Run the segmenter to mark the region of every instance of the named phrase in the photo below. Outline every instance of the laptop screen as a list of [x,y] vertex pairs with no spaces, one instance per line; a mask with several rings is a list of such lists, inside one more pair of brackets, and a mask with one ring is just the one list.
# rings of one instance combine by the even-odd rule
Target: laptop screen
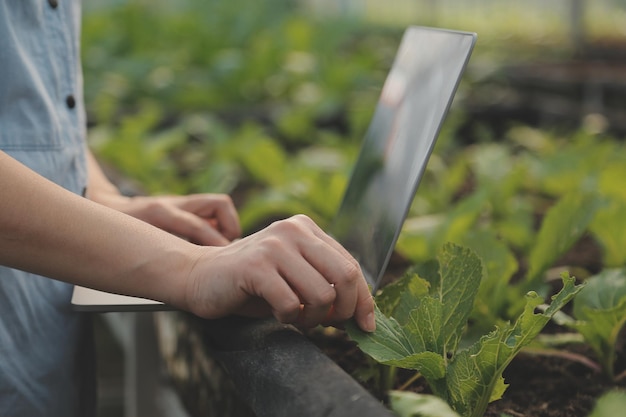
[[432,150],[446,113],[450,105],[476,39],[476,34],[419,27],[409,27],[405,33],[391,69],[386,80],[339,210],[331,231],[334,237],[351,252],[359,262],[366,278],[374,291],[378,288]]

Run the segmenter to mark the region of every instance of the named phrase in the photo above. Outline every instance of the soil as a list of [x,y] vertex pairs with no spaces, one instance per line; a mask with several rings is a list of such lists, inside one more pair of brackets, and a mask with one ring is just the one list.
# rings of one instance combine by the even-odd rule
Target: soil
[[625,386],[623,382],[619,384],[612,384],[604,374],[594,371],[583,365],[563,358],[538,356],[519,354],[504,372],[504,377],[509,386],[502,399],[491,404],[485,416],[490,417],[497,417],[504,413],[514,416],[560,417],[581,416],[587,416],[594,407],[596,399],[602,394],[618,386]]

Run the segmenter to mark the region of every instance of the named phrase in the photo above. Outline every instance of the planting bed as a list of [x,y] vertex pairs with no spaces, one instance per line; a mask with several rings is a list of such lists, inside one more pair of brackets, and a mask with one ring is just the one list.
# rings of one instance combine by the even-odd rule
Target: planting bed
[[566,359],[554,357],[541,357],[523,354],[516,358],[504,373],[505,379],[510,385],[502,400],[492,403],[486,416],[491,417],[499,416],[504,413],[514,416],[543,416],[548,417],[585,416],[590,413],[598,397],[605,392],[618,386],[625,387],[624,381],[616,385],[609,381],[602,374],[595,372],[584,366]]
[[[502,399],[490,404],[485,417],[499,417],[507,414],[513,417],[584,417],[590,413],[598,397],[605,392],[616,387],[626,387],[626,381],[612,383],[602,374],[582,364],[566,358],[534,355],[523,353],[516,357],[504,372],[505,381],[509,386]],[[347,373],[353,373],[369,359],[357,348],[355,343],[338,334],[331,338],[313,330],[309,335],[310,339],[323,351],[337,362]],[[420,393],[430,393],[427,386],[421,378],[405,389]],[[412,377],[414,372],[403,371],[398,373],[396,388]],[[593,355],[589,350],[573,349],[584,355]],[[380,399],[384,401],[384,395],[378,394]]]
[[[571,343],[545,353],[536,353],[529,349],[521,352],[504,371],[503,376],[508,387],[502,399],[492,402],[485,413],[486,417],[510,416],[515,417],[584,417],[590,414],[597,400],[602,394],[617,388],[626,388],[626,375],[618,375],[626,370],[626,355],[624,351],[624,336],[618,344],[615,367],[617,376],[614,382],[596,366],[594,352],[585,344]],[[375,366],[375,362],[364,354],[344,332],[339,330],[317,328],[306,332],[309,339],[348,373],[352,375],[382,401],[387,401],[386,392],[377,392],[378,386],[370,372],[362,372],[370,366]],[[556,263],[572,270],[596,272],[600,269],[599,259],[600,253],[598,245],[590,236],[586,235]],[[411,382],[416,372],[400,369],[395,378],[393,389],[400,389],[418,393],[431,393],[423,377]],[[386,280],[392,281],[405,265],[397,255]],[[563,327],[550,322],[541,334],[552,335],[566,331]],[[563,310],[571,315],[571,303]],[[555,285],[554,292],[558,291]]]

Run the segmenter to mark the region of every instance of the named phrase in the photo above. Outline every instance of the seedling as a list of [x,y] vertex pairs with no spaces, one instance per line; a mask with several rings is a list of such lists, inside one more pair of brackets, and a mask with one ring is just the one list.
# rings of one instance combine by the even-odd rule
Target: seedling
[[612,379],[621,379],[623,375],[616,377],[614,367],[618,337],[626,321],[626,269],[605,269],[600,273],[586,280],[587,284],[574,301],[573,306],[574,319],[560,312],[559,317],[560,323],[578,331],[583,337],[585,341],[594,351],[605,373]]
[[535,338],[555,313],[574,297],[581,287],[574,284],[574,278],[566,274],[562,275],[564,286],[544,311],[535,312],[536,308],[544,302],[533,290],[526,294],[526,305],[514,324],[504,323],[466,349],[459,349],[459,342],[466,326],[483,273],[481,261],[471,250],[452,244],[446,244],[440,253],[437,262],[407,274],[394,284],[387,286],[377,298],[378,306],[376,312],[377,330],[373,333],[364,333],[354,325],[349,325],[347,331],[363,351],[380,363],[419,371],[426,380],[434,394],[443,399],[462,417],[477,417],[483,415],[489,403],[500,398],[506,389],[502,373],[518,352]]

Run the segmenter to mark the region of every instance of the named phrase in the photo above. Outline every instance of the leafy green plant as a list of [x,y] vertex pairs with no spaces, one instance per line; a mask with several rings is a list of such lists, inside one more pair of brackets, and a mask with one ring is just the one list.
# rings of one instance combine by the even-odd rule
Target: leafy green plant
[[[415,240],[429,239],[434,242],[440,242],[442,238],[472,248],[482,260],[482,277],[471,315],[473,326],[468,337],[470,341],[497,325],[510,320],[520,314],[524,307],[524,295],[529,291],[535,291],[544,296],[548,289],[545,279],[546,271],[576,243],[588,229],[601,203],[595,194],[578,192],[565,195],[545,211],[539,230],[532,238],[533,246],[515,257],[510,243],[501,237],[498,226],[490,223],[481,226],[476,224],[483,217],[482,213],[493,197],[487,189],[481,189],[471,195],[439,219],[438,230],[430,234],[424,233]],[[415,241],[411,242],[411,236],[401,236],[400,249],[410,250]],[[519,258],[523,261],[526,268],[520,271]],[[520,277],[516,282],[511,282],[515,273]]]
[[596,195],[580,192],[567,194],[559,200],[545,215],[535,243],[529,254],[529,268],[524,286],[533,288],[542,281],[542,274],[579,239],[587,229],[597,210],[599,203]]
[[458,413],[464,417],[483,416],[489,402],[500,398],[506,388],[502,375],[505,368],[520,350],[537,336],[552,316],[571,300],[580,289],[566,273],[562,276],[564,288],[552,298],[552,302],[543,312],[535,312],[536,308],[544,302],[534,291],[527,294],[524,310],[514,323],[504,323],[469,347],[461,349],[459,345],[479,287],[483,272],[481,261],[471,250],[452,244],[446,244],[441,251],[436,262],[432,262],[409,273],[395,283],[385,287],[377,298],[378,308],[376,312],[377,330],[370,334],[359,331],[353,324],[348,327],[348,333],[356,341],[361,349],[380,363],[419,371],[428,383],[434,394],[445,400]]
[[[416,221],[409,221],[398,243],[398,250],[416,263],[432,257],[444,242],[450,241],[463,244],[466,236],[475,231],[489,230],[531,265],[524,280],[528,282],[526,290],[540,284],[546,269],[550,267],[590,228],[612,232],[606,239],[618,260],[620,235],[606,225],[617,216],[618,207],[624,206],[615,194],[620,171],[612,170],[612,175],[598,175],[607,165],[607,152],[622,155],[618,148],[602,145],[595,149],[589,145],[589,138],[581,135],[571,144],[565,145],[530,129],[512,131],[515,141],[479,144],[469,147],[456,149],[454,156],[443,159],[435,154],[411,212]],[[610,191],[614,201],[613,215],[601,222],[595,221],[598,207]],[[518,142],[524,139],[535,144],[523,143],[527,148],[519,148]],[[438,180],[435,175],[453,179],[446,181]],[[418,221],[420,217],[431,219],[428,223]],[[563,158],[559,153],[566,153],[569,159]],[[442,201],[432,201],[443,195]],[[542,230],[536,230],[539,223]]]
[[579,332],[583,337],[586,343],[592,348],[599,360],[603,369],[609,377],[614,378],[615,374],[614,364],[616,357],[616,347],[620,332],[626,323],[626,269],[621,268],[617,269],[606,269],[594,276],[586,279],[586,285],[573,302],[573,318],[560,313],[559,318],[561,323]]

